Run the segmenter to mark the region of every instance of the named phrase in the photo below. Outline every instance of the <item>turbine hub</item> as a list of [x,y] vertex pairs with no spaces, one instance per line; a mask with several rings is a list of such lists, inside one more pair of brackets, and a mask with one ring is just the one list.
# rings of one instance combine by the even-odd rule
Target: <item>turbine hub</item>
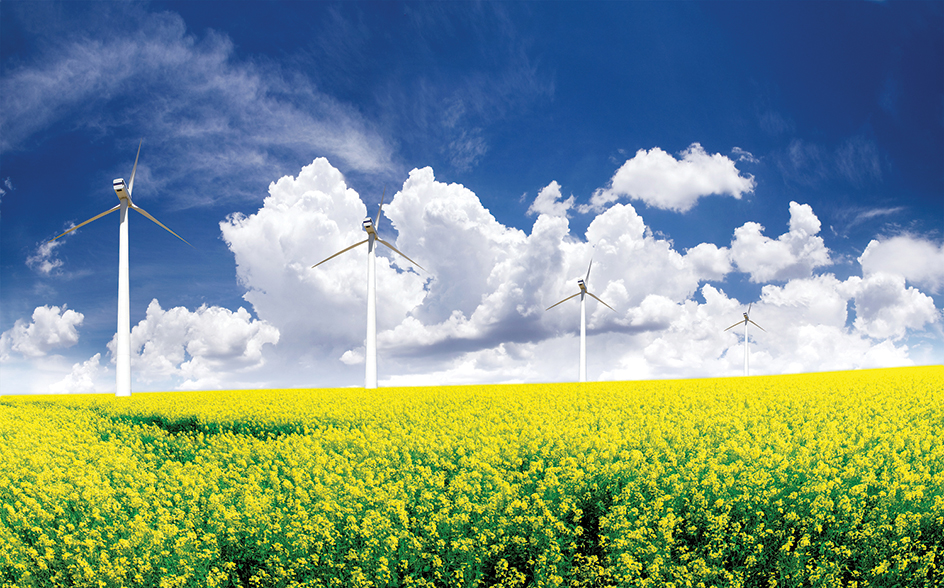
[[129,199],[130,197],[125,183],[123,178],[118,178],[113,181],[113,188],[120,199]]

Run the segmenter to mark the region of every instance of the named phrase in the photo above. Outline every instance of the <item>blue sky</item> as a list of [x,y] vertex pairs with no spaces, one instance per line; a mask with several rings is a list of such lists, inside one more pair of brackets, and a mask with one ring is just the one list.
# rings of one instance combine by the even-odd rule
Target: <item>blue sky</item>
[[262,2],[42,3],[7,1],[0,4],[0,371],[5,392],[113,392],[118,218],[107,216],[49,245],[48,239],[118,203],[110,181],[130,175],[138,142],[143,137],[134,201],[193,244],[189,248],[138,214],[131,217],[131,311],[134,390],[358,385],[362,383],[367,254],[355,250],[313,271],[309,266],[364,237],[359,222],[387,194],[380,234],[431,271],[427,273],[385,255],[378,259],[380,385],[576,380],[579,304],[543,309],[571,294],[594,258],[589,288],[617,310],[588,305],[589,378],[606,380],[739,375],[744,341],[727,327],[747,308],[767,331],[751,338],[752,374],[940,363],[944,354],[944,8],[940,2],[733,2],[367,3]]

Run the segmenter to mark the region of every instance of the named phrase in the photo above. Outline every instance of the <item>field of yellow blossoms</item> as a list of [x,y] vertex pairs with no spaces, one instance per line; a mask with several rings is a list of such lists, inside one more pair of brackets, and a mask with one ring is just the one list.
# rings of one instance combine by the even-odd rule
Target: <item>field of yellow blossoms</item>
[[635,587],[744,586],[944,586],[944,366],[803,375],[671,381],[380,389],[280,390],[135,394],[130,400],[103,395],[0,398],[0,586],[195,586],[483,586],[631,586]]

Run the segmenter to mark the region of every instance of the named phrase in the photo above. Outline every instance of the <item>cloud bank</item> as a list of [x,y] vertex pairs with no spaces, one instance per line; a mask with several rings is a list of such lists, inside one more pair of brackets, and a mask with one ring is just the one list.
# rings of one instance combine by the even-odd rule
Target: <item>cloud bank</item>
[[[631,204],[614,204],[595,216],[583,234],[573,234],[566,215],[573,205],[554,181],[539,192],[530,209],[537,216],[529,232],[501,225],[468,187],[437,181],[432,168],[414,169],[386,207],[379,232],[429,271],[424,273],[396,255],[378,258],[378,311],[381,382],[385,384],[574,380],[579,304],[544,309],[573,292],[593,258],[590,288],[619,312],[613,312],[593,302],[589,306],[591,373],[600,378],[680,377],[739,374],[742,366],[742,341],[735,331],[723,332],[753,302],[753,317],[771,333],[752,340],[755,373],[904,365],[910,362],[905,336],[941,322],[931,298],[894,275],[882,272],[840,280],[830,273],[815,273],[833,262],[819,233],[821,224],[810,205],[791,202],[788,230],[774,238],[765,236],[763,227],[752,221],[734,229],[729,246],[703,243],[682,252],[652,232]],[[305,350],[293,352],[280,344],[279,353],[295,356],[326,382],[357,384],[361,378],[366,297],[366,252],[355,249],[313,270],[313,264],[364,238],[359,224],[368,211],[340,173],[326,159],[317,159],[298,174],[272,183],[262,208],[250,216],[234,215],[221,224],[224,239],[236,257],[238,275],[258,316],[279,329],[286,341],[305,342]],[[708,284],[738,273],[765,285],[758,301],[730,299],[720,287]]]
[[[530,208],[535,218],[529,232],[501,224],[475,194],[461,184],[441,182],[429,168],[414,169],[383,210],[378,232],[427,271],[382,248],[377,258],[379,367],[381,385],[432,385],[576,380],[580,307],[576,298],[547,311],[548,307],[574,293],[592,258],[589,288],[616,310],[588,301],[589,370],[591,379],[632,379],[740,375],[743,362],[743,335],[736,329],[725,331],[753,303],[752,318],[767,330],[750,334],[752,374],[909,365],[927,333],[940,330],[941,312],[920,288],[940,284],[939,272],[925,263],[891,264],[893,254],[913,250],[937,255],[937,246],[908,236],[872,242],[860,258],[861,274],[842,279],[822,270],[834,262],[819,233],[821,224],[811,206],[791,201],[789,226],[777,237],[766,237],[764,227],[751,221],[733,229],[729,244],[702,243],[683,251],[652,231],[631,203],[616,203],[595,215],[583,233],[572,231],[568,215],[574,206],[556,181],[541,189]],[[234,255],[237,277],[257,318],[244,309],[212,307],[163,309],[155,299],[132,333],[134,378],[146,387],[200,388],[358,385],[362,382],[366,304],[366,247],[357,247],[313,269],[314,264],[364,239],[361,222],[369,211],[328,159],[318,158],[297,173],[272,183],[260,208],[250,215],[233,214],[220,223],[223,240]],[[37,307],[30,324],[23,319],[1,337],[4,356],[34,357],[75,343],[82,314],[63,308]],[[58,391],[98,390],[109,371],[98,355],[73,365],[70,373],[47,388]],[[756,300],[736,300],[723,291],[726,279],[740,276],[763,286]]]
[[[263,367],[266,361],[263,352],[265,344],[276,345],[280,336],[278,329],[263,321],[252,319],[248,311],[240,307],[235,313],[224,308],[203,306],[194,311],[179,307],[164,311],[157,300],[152,300],[147,309],[145,319],[131,329],[132,371],[135,379],[146,383],[174,379],[184,381],[177,385],[178,389],[222,388],[225,382],[240,378]],[[116,342],[114,338],[107,346],[114,355]]]

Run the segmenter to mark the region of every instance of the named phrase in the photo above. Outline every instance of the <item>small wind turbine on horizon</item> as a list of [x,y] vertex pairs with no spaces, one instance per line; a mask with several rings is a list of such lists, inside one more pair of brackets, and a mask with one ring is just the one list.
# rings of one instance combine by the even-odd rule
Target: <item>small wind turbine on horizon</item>
[[767,331],[750,319],[749,316],[752,305],[751,303],[747,312],[743,312],[743,319],[732,325],[724,330],[725,331],[729,330],[739,325],[744,324],[744,376],[749,376],[749,354],[748,331],[748,323],[753,324],[760,329],[765,332]]
[[546,311],[567,301],[579,295],[581,307],[580,336],[580,349],[579,382],[587,382],[586,338],[586,296],[590,296],[597,300],[615,312],[615,310],[587,289],[587,284],[589,280],[590,271],[592,267],[592,259],[591,259],[585,279],[578,279],[578,283],[579,291],[547,308]]
[[141,139],[129,183],[126,186],[123,178],[113,179],[113,187],[119,199],[119,204],[73,227],[51,240],[53,241],[81,227],[113,212],[120,210],[119,242],[118,306],[116,341],[116,396],[127,397],[131,395],[130,342],[130,295],[129,278],[128,217],[127,212],[129,208],[138,212],[189,245],[191,244],[171,230],[147,212],[133,203],[131,197],[138,160],[143,139]]
[[367,322],[365,346],[365,389],[374,389],[378,388],[377,379],[376,307],[375,242],[381,243],[419,268],[425,270],[421,265],[414,261],[398,250],[394,246],[380,238],[377,230],[381,216],[385,193],[384,189],[376,221],[374,221],[368,216],[362,223],[364,231],[367,232],[367,238],[336,253],[312,266],[312,269],[342,254],[363,244],[368,243],[368,275]]

